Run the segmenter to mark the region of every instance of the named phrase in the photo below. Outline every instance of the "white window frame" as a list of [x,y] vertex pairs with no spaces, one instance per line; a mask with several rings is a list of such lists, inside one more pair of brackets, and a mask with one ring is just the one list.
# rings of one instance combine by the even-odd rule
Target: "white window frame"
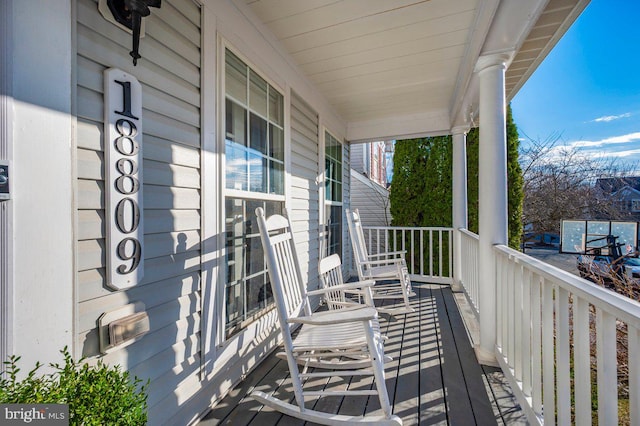
[[[345,142],[340,138],[335,136],[335,133],[323,126],[320,140],[321,148],[319,154],[320,159],[319,164],[322,169],[321,193],[322,208],[320,216],[322,220],[320,225],[324,231],[323,236],[324,241],[319,245],[321,249],[320,258],[325,257],[329,252],[329,238],[327,226],[327,206],[339,206],[341,209],[341,216],[340,223],[341,227],[340,238],[340,252],[338,253],[342,259],[345,248],[343,235],[345,230],[344,211],[344,188],[345,164],[344,160],[345,154]],[[329,135],[340,144],[341,150],[341,157],[340,161],[341,167],[340,179],[341,189],[341,194],[340,201],[327,200],[326,193],[326,183],[328,178],[326,172],[326,157],[327,135]]]
[[[228,337],[226,333],[226,300],[227,268],[226,261],[227,255],[225,218],[226,220],[226,210],[225,201],[227,197],[240,198],[247,200],[258,200],[282,202],[285,209],[290,195],[290,145],[289,122],[288,118],[290,97],[289,91],[264,74],[260,68],[222,37],[218,36],[218,42],[217,71],[219,92],[216,99],[218,107],[218,125],[216,143],[219,154],[219,182],[217,186],[219,195],[218,222],[219,229],[218,246],[220,250],[220,270],[216,294],[216,319],[217,323],[216,332],[216,346],[223,348],[239,338],[246,331],[268,314],[271,309],[264,310],[264,314],[238,332]],[[245,63],[248,67],[282,95],[283,101],[284,172],[283,183],[283,194],[278,194],[239,190],[226,187],[226,101],[227,97],[225,80],[226,76],[226,53],[227,49]]]

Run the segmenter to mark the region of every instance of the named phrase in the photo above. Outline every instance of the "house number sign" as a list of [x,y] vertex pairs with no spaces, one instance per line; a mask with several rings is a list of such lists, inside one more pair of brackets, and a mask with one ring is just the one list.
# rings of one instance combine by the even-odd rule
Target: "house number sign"
[[122,70],[110,68],[104,71],[104,120],[105,124],[104,139],[106,172],[105,177],[105,196],[106,202],[105,225],[107,233],[107,285],[115,289],[124,289],[137,285],[141,281],[144,271],[143,240],[142,152],[142,118],[141,86],[136,78]]

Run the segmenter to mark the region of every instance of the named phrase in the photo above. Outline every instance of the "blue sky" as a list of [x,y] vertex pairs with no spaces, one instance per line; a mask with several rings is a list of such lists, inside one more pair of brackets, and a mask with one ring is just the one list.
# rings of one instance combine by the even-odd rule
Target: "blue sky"
[[640,0],[592,0],[588,6],[511,102],[514,118],[521,138],[543,141],[559,135],[559,143],[569,146],[578,146],[585,154],[616,157],[623,161],[632,163],[640,161]]

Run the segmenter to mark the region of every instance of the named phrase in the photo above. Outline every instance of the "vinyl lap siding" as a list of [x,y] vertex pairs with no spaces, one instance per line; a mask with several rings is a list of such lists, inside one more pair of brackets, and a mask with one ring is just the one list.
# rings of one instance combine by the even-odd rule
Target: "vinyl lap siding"
[[343,269],[344,279],[348,278],[349,272],[349,268],[347,265],[352,265],[352,251],[349,233],[348,232],[348,225],[346,219],[346,209],[351,209],[351,198],[350,173],[350,166],[352,159],[353,146],[345,142],[343,152],[343,167],[342,171],[343,193],[343,201],[342,236],[342,245],[343,249],[342,260],[342,264],[346,266]]
[[351,205],[353,209],[359,209],[362,223],[365,226],[389,226],[391,218],[389,207],[389,192],[360,173],[352,169],[351,172],[351,186],[352,188]]
[[[103,356],[104,362],[119,364],[144,380],[151,379],[149,398],[149,424],[158,424],[171,417],[186,395],[198,389],[200,366],[200,205],[200,9],[190,0],[166,0],[145,19],[146,35],[141,41],[140,51],[143,57],[134,69],[128,53],[131,48],[131,36],[100,16],[96,0],[77,0],[77,7],[77,214],[77,353],[94,362],[100,354],[96,320],[104,313],[133,302],[143,302],[150,319],[150,331],[141,341]],[[143,167],[145,275],[142,284],[126,291],[113,291],[106,286],[105,255],[103,114],[103,70],[115,66],[136,76],[142,84]]]
[[319,154],[318,147],[318,114],[298,96],[292,92],[291,105],[291,212],[299,258],[303,275],[309,279],[309,286],[313,288],[317,287],[318,281],[317,269],[319,258],[319,190],[317,182]]

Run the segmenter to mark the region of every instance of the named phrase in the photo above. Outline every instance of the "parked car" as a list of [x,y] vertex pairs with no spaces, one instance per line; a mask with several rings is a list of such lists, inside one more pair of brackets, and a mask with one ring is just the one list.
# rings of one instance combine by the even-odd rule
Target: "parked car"
[[624,279],[625,277],[640,281],[640,259],[633,257],[623,256],[616,259],[612,256],[604,255],[580,255],[577,259],[577,266],[580,276],[595,282],[600,281],[608,283],[616,279]]
[[560,242],[560,235],[548,232],[529,232],[524,234],[523,243],[524,248],[544,247],[553,248],[559,248]]

